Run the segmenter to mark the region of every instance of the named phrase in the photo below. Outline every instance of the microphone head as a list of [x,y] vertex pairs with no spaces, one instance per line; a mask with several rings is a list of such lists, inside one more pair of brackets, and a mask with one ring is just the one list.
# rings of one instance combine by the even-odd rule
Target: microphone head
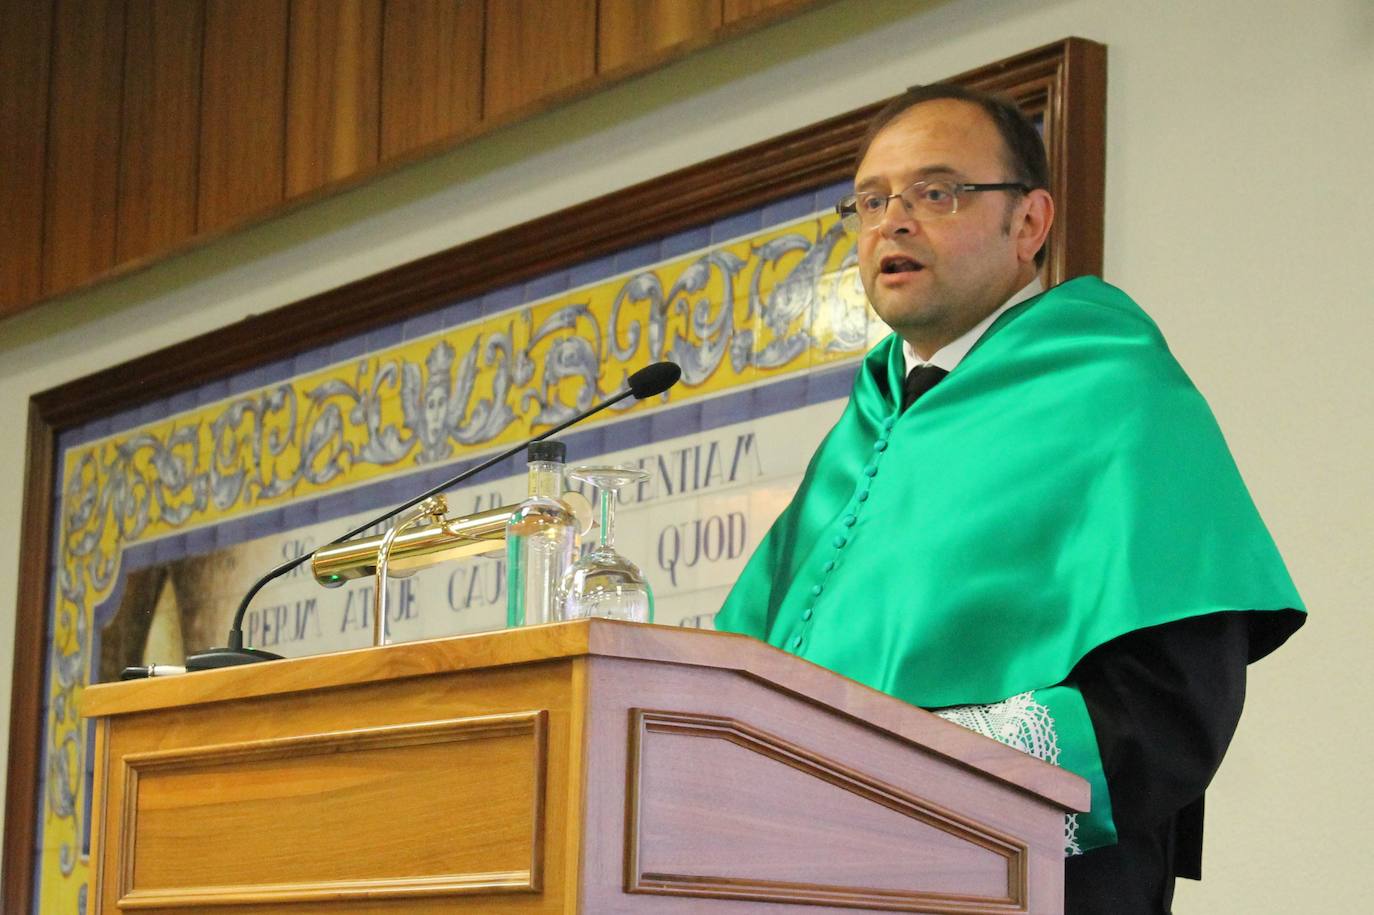
[[650,365],[630,375],[627,381],[628,387],[636,399],[644,399],[664,392],[677,383],[681,376],[681,368],[676,363],[665,361]]

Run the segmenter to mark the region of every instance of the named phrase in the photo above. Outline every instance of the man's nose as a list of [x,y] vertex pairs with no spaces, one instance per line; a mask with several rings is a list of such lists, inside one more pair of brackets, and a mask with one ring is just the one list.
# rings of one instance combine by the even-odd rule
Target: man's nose
[[911,234],[917,230],[919,225],[904,201],[900,196],[893,196],[888,202],[877,227],[880,233],[885,237],[902,234]]

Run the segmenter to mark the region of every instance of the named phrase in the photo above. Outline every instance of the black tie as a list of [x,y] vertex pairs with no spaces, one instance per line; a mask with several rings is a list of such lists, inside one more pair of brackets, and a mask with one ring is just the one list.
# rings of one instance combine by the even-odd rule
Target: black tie
[[906,378],[903,390],[902,410],[904,411],[914,402],[938,383],[949,373],[945,370],[930,364],[923,364],[912,369]]

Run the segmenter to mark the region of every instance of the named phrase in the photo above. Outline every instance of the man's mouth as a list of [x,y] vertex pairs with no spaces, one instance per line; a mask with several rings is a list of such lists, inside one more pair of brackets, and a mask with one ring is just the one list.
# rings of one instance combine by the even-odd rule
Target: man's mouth
[[884,274],[896,274],[921,271],[925,265],[909,257],[898,255],[889,255],[880,261],[880,272]]

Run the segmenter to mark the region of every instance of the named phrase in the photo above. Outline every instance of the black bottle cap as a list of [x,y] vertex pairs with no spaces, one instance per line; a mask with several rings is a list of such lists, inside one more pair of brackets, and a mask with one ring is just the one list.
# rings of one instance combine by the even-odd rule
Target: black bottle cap
[[541,462],[564,463],[566,459],[566,448],[563,442],[556,440],[550,439],[532,443],[528,449],[528,461],[533,462]]

